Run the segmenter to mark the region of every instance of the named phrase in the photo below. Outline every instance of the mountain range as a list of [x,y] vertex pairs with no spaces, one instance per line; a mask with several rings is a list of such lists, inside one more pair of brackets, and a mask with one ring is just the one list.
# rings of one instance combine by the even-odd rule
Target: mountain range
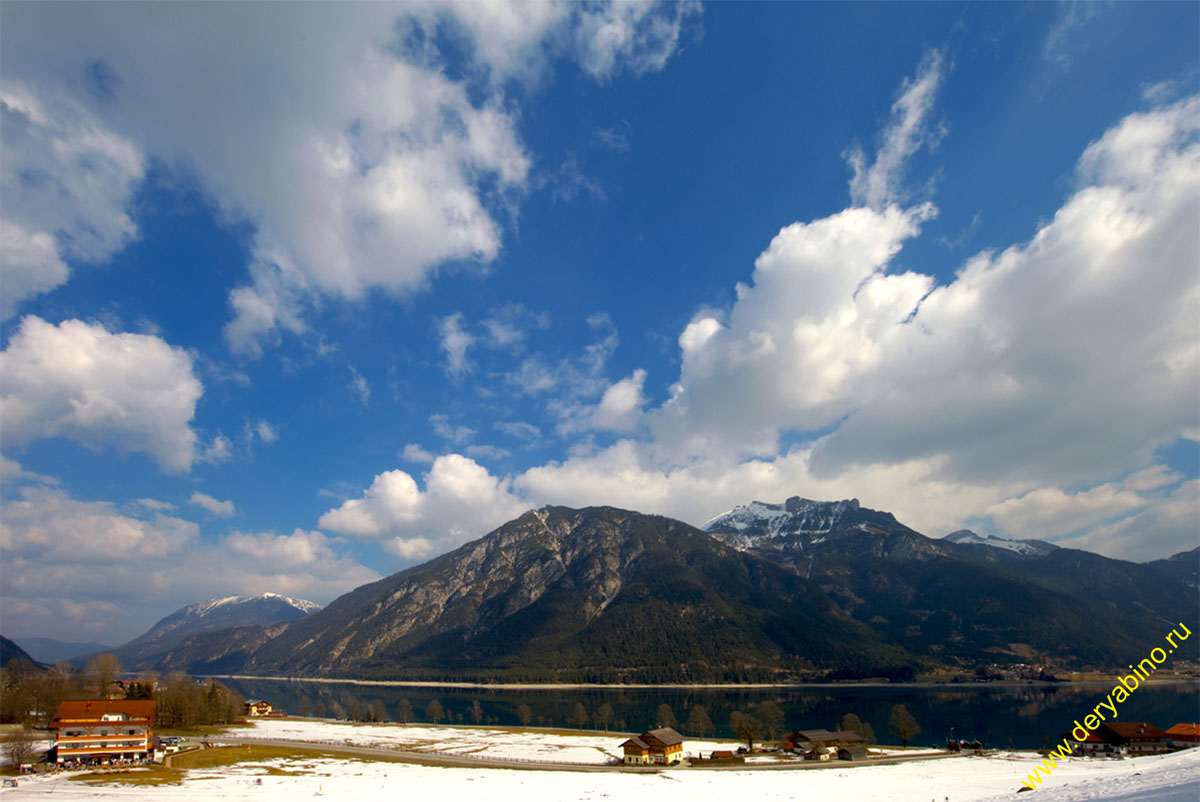
[[796,497],[779,504],[752,502],[695,527],[676,520],[607,507],[576,510],[557,506],[530,511],[483,537],[431,561],[349,592],[322,610],[292,620],[192,633],[161,653],[157,667],[204,673],[392,679],[672,682],[758,681],[821,677],[910,676],[918,669],[941,665],[967,667],[988,663],[1048,663],[1054,667],[1117,666],[1154,645],[1176,622],[1196,620],[1195,572],[1200,550],[1142,565],[1034,540],[1012,541],[962,531],[934,540],[898,522],[892,514],[863,508],[856,500],[817,502]]
[[217,632],[248,626],[266,626],[298,620],[321,608],[312,602],[271,593],[264,593],[256,596],[233,596],[217,598],[184,607],[161,619],[146,632],[112,651],[129,671],[157,667],[165,655],[184,639],[204,633]]

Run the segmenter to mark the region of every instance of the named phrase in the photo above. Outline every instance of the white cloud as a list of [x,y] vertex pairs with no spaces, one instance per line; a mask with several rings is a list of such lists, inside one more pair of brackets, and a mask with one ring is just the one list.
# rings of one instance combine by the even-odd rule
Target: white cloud
[[208,446],[205,446],[197,458],[200,462],[215,464],[226,461],[232,457],[233,451],[233,445],[231,440],[223,435],[217,434],[213,439]]
[[[666,404],[642,413],[648,437],[578,450],[570,459],[529,469],[511,479],[484,475],[514,509],[545,504],[614,504],[697,522],[749,499],[856,497],[929,534],[943,534],[987,512],[1008,533],[1025,537],[1057,537],[1113,555],[1150,559],[1196,542],[1195,482],[1183,482],[1154,460],[1157,446],[1195,435],[1195,388],[1200,382],[1200,276],[1195,269],[1200,211],[1200,98],[1128,117],[1087,148],[1079,162],[1078,188],[1028,242],[971,257],[947,285],[919,272],[889,273],[890,261],[935,209],[857,206],[815,221],[786,226],[756,262],[751,284],[737,286],[737,300],[729,310],[700,313],[679,336],[682,368]],[[528,392],[552,392],[567,372],[600,378],[583,364],[602,365],[616,343],[566,368],[532,356],[510,380]],[[623,391],[622,411],[640,407],[636,395]],[[581,402],[558,400],[561,410],[578,416]],[[803,444],[780,450],[785,435]],[[438,547],[429,530],[400,536],[425,537]],[[405,473],[414,500],[423,494]],[[627,392],[638,385],[636,374],[625,379]]]
[[95,449],[111,446],[122,452],[143,452],[153,457],[165,471],[186,472],[196,457],[197,436],[189,426],[203,388],[193,374],[191,357],[184,350],[172,347],[158,337],[130,333],[112,334],[100,326],[69,319],[56,326],[32,316],[24,318],[0,358],[0,372],[5,378],[0,405],[4,417],[6,445],[20,447],[42,438],[61,436]]
[[432,464],[435,458],[433,454],[427,451],[417,443],[408,443],[402,451],[401,455],[406,461],[417,463],[425,463]]
[[589,423],[594,428],[620,432],[629,432],[636,428],[640,420],[643,408],[647,400],[643,393],[646,374],[645,370],[637,369],[632,375],[613,384],[606,389],[599,403],[592,412]]
[[53,631],[58,637],[121,642],[135,636],[170,611],[204,598],[271,591],[322,602],[380,576],[346,554],[345,543],[318,533],[299,530],[290,535],[234,533],[217,541],[203,537],[195,523],[162,513],[171,506],[149,499],[139,500],[136,512],[122,513],[109,501],[80,501],[53,487],[26,487],[0,509],[0,578],[4,631],[22,635]]
[[391,553],[408,558],[425,557],[481,536],[524,511],[525,504],[512,495],[508,481],[493,476],[470,458],[455,453],[438,457],[423,478],[425,489],[420,489],[413,477],[404,471],[394,470],[379,474],[360,498],[349,500],[322,515],[318,524],[322,528],[355,537],[382,540]]
[[932,50],[927,52],[913,79],[905,79],[899,96],[891,108],[892,118],[881,135],[875,162],[868,168],[863,150],[856,145],[847,150],[846,156],[854,172],[850,185],[851,195],[855,203],[879,209],[899,199],[899,185],[905,163],[923,145],[935,145],[945,132],[939,127],[931,127],[928,120],[942,79],[944,60],[941,52]]
[[265,420],[259,420],[253,427],[254,432],[263,443],[274,443],[278,438],[278,434],[270,424]]
[[472,439],[477,431],[464,425],[452,425],[448,416],[442,413],[436,413],[429,416],[429,421],[433,428],[435,433],[450,443],[457,445],[465,443]]
[[546,313],[531,311],[521,304],[512,303],[493,310],[490,316],[481,322],[488,333],[483,343],[491,348],[519,351],[525,339],[527,326],[545,330],[550,324],[550,318]]
[[512,455],[508,450],[494,446],[485,444],[468,445],[465,450],[468,456],[475,459],[502,459]]
[[[3,522],[0,526],[0,548],[10,556],[36,557],[40,563],[73,563],[87,561],[108,564],[147,558],[160,558],[183,547],[199,534],[195,524],[178,518],[156,514],[148,521],[118,514],[112,504],[105,502],[86,502],[75,500],[62,490],[46,487],[26,487],[19,490],[19,497],[3,505]],[[10,583],[24,582],[10,574],[5,577],[6,592]]]
[[466,356],[468,349],[474,345],[475,338],[462,328],[462,314],[457,312],[438,321],[438,329],[441,348],[446,355],[447,362],[446,371],[453,377],[460,377],[472,368]]
[[1197,544],[1197,532],[1200,528],[1200,480],[1191,480],[1183,483],[1167,496],[1148,505],[1145,510],[1114,522],[1100,526],[1057,544],[1061,546],[1080,548],[1119,558],[1140,562],[1194,549]]
[[139,233],[126,210],[135,188],[144,176],[144,157],[131,142],[111,132],[76,102],[54,94],[37,91],[29,84],[7,79],[0,84],[0,135],[4,156],[0,161],[0,196],[4,197],[3,215],[0,219],[0,274],[5,288],[0,320],[13,315],[22,301],[66,283],[69,275],[67,260],[88,263],[105,261]]
[[541,431],[538,427],[523,421],[499,421],[493,425],[493,429],[516,439],[531,441],[538,439],[541,435]]
[[[1,53],[7,114],[15,127],[5,133],[6,164],[42,162],[61,185],[78,192],[54,213],[86,211],[87,226],[72,232],[71,248],[102,259],[137,231],[127,216],[130,196],[150,158],[191,171],[226,216],[254,225],[251,276],[229,294],[232,318],[224,331],[231,350],[244,358],[256,358],[285,333],[306,333],[306,314],[322,295],[358,300],[375,287],[398,294],[420,289],[445,262],[491,263],[502,249],[502,226],[527,190],[531,159],[516,132],[517,105],[507,93],[509,77],[534,88],[554,57],[572,56],[600,80],[625,69],[637,74],[660,69],[678,48],[682,26],[699,12],[696,3],[597,3],[584,6],[556,3],[474,2],[443,4],[167,4],[141,7],[87,3],[67,13],[35,3],[6,10]],[[17,220],[25,234],[13,240],[13,292],[32,293],[61,281],[64,273],[39,235],[61,228]],[[453,27],[462,33],[463,77],[449,77],[436,42]],[[25,86],[76,92],[74,97],[52,107]],[[94,79],[98,64],[110,78],[102,87]]]
[[43,484],[56,484],[59,482],[56,478],[39,474],[25,470],[21,464],[0,454],[0,484],[10,485],[19,482],[33,481]]
[[349,371],[351,375],[351,380],[348,386],[351,390],[359,399],[364,407],[369,405],[371,391],[371,387],[365,378],[357,371],[353,365],[349,365]]
[[188,503],[206,509],[215,516],[220,517],[232,517],[235,513],[235,509],[234,504],[230,501],[221,501],[209,495],[196,491],[189,498]]
[[635,75],[661,70],[678,47],[683,29],[691,17],[700,13],[701,4],[687,0],[670,4],[660,4],[645,0],[627,0],[620,2],[579,5],[577,11],[579,22],[575,30],[577,58],[584,69],[600,80],[610,78],[623,66]]

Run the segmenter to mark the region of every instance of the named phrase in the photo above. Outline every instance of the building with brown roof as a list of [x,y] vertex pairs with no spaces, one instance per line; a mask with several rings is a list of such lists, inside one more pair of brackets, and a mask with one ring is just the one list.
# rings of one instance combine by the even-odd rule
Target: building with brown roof
[[656,764],[671,765],[683,760],[683,736],[671,728],[661,728],[645,732],[620,744],[624,751],[624,765],[641,765]]
[[1102,723],[1097,731],[1105,740],[1114,745],[1126,749],[1130,755],[1159,754],[1169,751],[1170,737],[1160,728],[1145,722],[1125,722],[1114,721]]
[[817,745],[822,745],[833,749],[846,748],[854,746],[865,746],[865,740],[861,734],[855,731],[830,731],[822,729],[793,732],[785,738],[785,746],[791,751],[809,753]]
[[158,705],[152,700],[67,700],[60,704],[57,714],[50,724],[57,734],[56,762],[63,763],[75,761],[103,763],[119,760],[143,760],[152,756],[153,730]]

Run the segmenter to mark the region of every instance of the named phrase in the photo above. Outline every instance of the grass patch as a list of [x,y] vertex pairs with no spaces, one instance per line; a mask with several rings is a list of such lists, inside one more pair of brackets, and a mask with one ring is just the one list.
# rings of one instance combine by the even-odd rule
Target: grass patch
[[181,785],[183,780],[183,772],[171,767],[161,766],[156,766],[148,768],[115,773],[95,772],[69,775],[70,781],[83,783],[89,785],[125,785],[142,786]]

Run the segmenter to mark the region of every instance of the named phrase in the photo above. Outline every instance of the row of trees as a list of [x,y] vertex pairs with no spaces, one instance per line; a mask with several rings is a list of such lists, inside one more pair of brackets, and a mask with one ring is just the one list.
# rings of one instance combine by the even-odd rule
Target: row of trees
[[81,671],[68,663],[60,662],[45,670],[16,659],[11,660],[0,671],[0,722],[27,725],[46,723],[56,712],[60,703],[68,698],[108,698],[114,681],[122,676],[120,661],[113,654],[102,654],[91,659]]
[[[730,729],[752,749],[755,741],[776,741],[783,733],[785,714],[775,702],[766,700],[747,711],[732,711],[729,721]],[[654,727],[669,727],[682,729],[686,734],[702,738],[709,736],[717,729],[704,705],[695,704],[690,707],[685,722],[679,722],[670,706],[664,702],[655,710]],[[618,718],[612,705],[606,702],[589,712],[583,702],[575,702],[566,722],[580,730],[588,726],[608,732],[613,727],[619,730],[627,729],[625,720]],[[889,720],[889,732],[905,745],[922,730],[904,705],[894,705]],[[349,717],[356,720],[373,721],[389,720],[385,703],[377,699],[366,707],[356,700],[348,702],[354,709]],[[866,743],[877,743],[877,737],[873,727],[852,713],[842,716],[839,729],[861,733]],[[424,708],[424,721],[436,725],[444,721],[464,721],[463,717],[450,714],[438,699],[432,699]],[[473,700],[465,719],[475,724],[492,723],[495,719],[486,715],[479,700]],[[398,702],[396,720],[403,724],[414,722],[416,713],[411,702],[406,698]],[[520,704],[515,712],[523,728],[530,726],[534,719],[533,710],[526,704]],[[546,724],[544,716],[538,716],[539,725]]]

